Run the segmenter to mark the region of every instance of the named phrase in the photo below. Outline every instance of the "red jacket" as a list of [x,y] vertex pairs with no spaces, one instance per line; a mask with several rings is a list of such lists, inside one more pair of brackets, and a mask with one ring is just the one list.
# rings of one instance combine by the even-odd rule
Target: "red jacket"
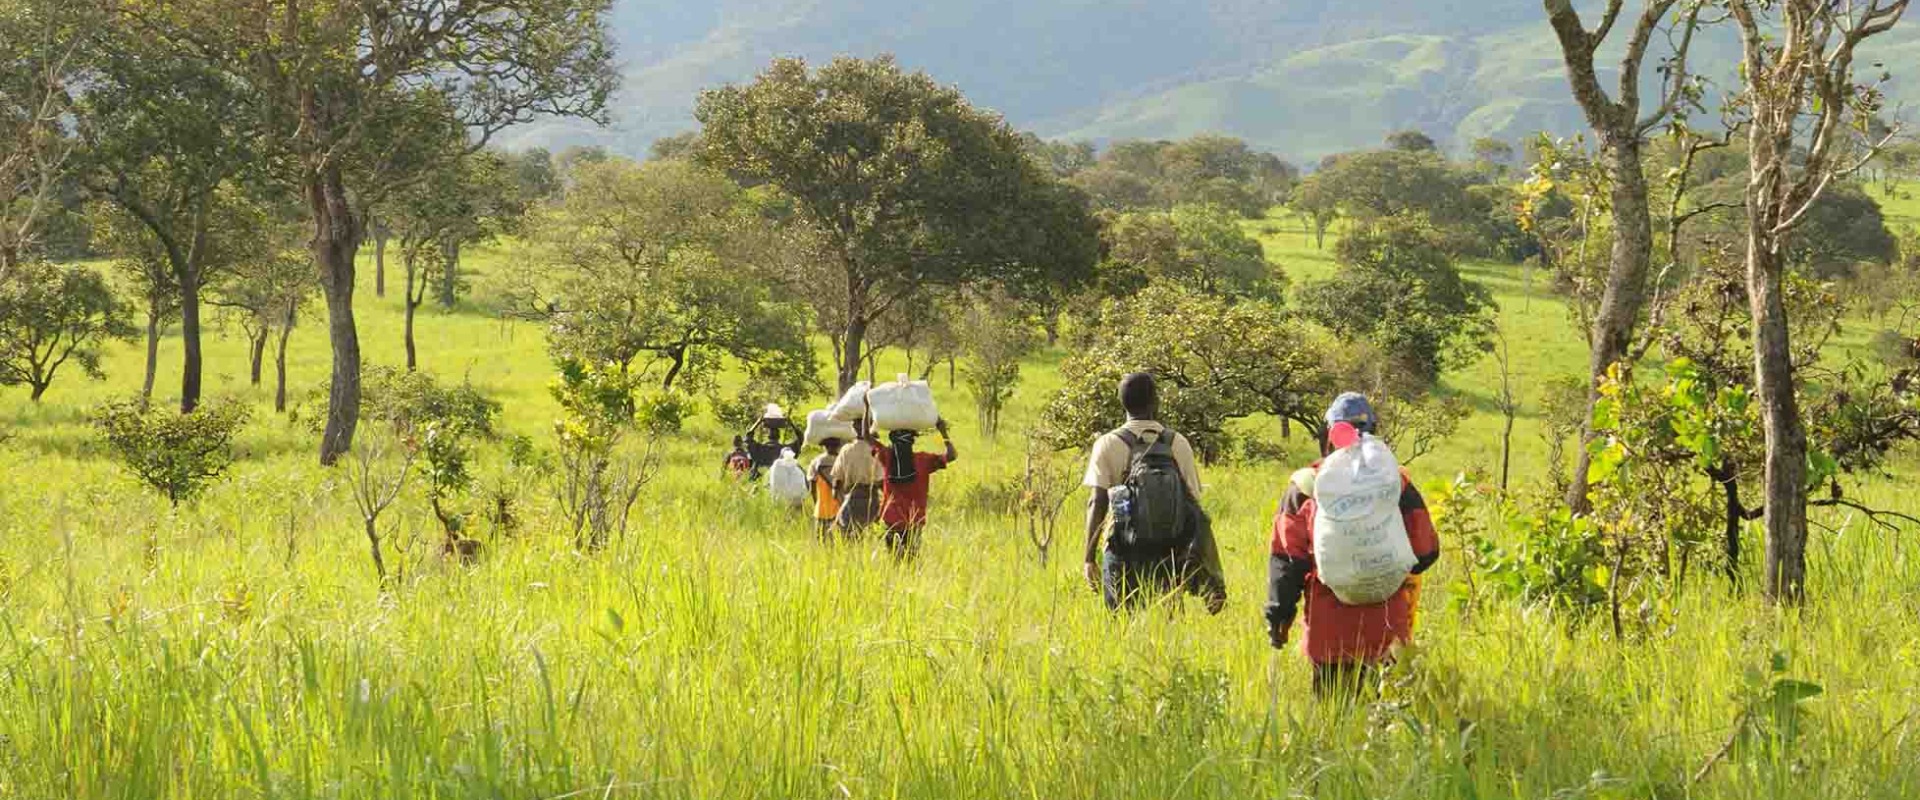
[[[1410,640],[1415,592],[1411,582],[1383,604],[1353,607],[1342,603],[1314,572],[1314,500],[1291,480],[1272,529],[1267,620],[1271,630],[1282,631],[1290,628],[1304,596],[1305,602],[1303,652],[1315,664],[1342,664],[1379,661],[1388,656],[1395,645]],[[1412,574],[1419,575],[1439,558],[1438,535],[1420,492],[1404,475],[1400,508],[1417,561]]]

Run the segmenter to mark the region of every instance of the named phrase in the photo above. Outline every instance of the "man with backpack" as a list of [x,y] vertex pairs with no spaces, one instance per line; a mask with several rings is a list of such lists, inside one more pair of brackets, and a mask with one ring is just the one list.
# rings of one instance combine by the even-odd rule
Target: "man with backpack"
[[[1197,501],[1201,487],[1191,442],[1157,421],[1159,405],[1155,380],[1147,373],[1132,373],[1120,380],[1119,398],[1128,418],[1123,426],[1099,438],[1093,445],[1083,483],[1090,491],[1084,573],[1089,586],[1102,594],[1110,609],[1132,608],[1182,588],[1205,597],[1210,613],[1218,613],[1225,601],[1225,586],[1209,521]],[[1100,549],[1104,533],[1107,547]]]
[[1319,460],[1291,477],[1273,527],[1269,573],[1269,601],[1265,610],[1270,642],[1277,649],[1284,647],[1303,598],[1305,603],[1303,652],[1314,667],[1314,689],[1320,695],[1357,692],[1377,666],[1390,661],[1396,649],[1410,640],[1419,577],[1439,558],[1438,535],[1419,491],[1382,441],[1373,436],[1379,421],[1365,396],[1349,392],[1336,399],[1324,417],[1330,429]]

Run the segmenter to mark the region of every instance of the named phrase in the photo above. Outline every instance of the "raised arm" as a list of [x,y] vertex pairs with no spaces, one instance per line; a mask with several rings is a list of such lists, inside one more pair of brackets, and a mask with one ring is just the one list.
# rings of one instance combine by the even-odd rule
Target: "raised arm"
[[945,450],[944,455],[946,462],[950,464],[957,461],[958,455],[954,444],[950,436],[948,422],[942,418],[936,422],[936,428],[942,437]]

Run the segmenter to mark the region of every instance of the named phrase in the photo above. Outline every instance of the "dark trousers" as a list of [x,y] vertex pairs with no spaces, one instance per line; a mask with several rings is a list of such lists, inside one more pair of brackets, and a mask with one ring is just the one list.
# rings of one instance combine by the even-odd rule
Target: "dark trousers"
[[1363,698],[1376,687],[1381,669],[1389,663],[1356,662],[1352,663],[1315,664],[1313,668],[1313,690],[1316,696],[1321,698],[1355,700]]
[[894,524],[890,523],[886,526],[885,543],[890,552],[899,560],[910,561],[916,558],[920,549],[924,527],[924,522],[917,524]]
[[1188,548],[1177,547],[1153,552],[1121,552],[1110,548],[1103,554],[1102,571],[1103,597],[1111,610],[1129,610],[1156,603],[1168,595],[1182,590],[1201,596],[1206,600],[1209,613],[1218,613],[1225,600],[1225,588],[1209,577],[1205,569],[1188,556]]
[[1162,554],[1123,554],[1108,550],[1103,554],[1102,573],[1103,595],[1108,608],[1114,610],[1133,609],[1152,603],[1175,590],[1179,571],[1173,555],[1170,551]]

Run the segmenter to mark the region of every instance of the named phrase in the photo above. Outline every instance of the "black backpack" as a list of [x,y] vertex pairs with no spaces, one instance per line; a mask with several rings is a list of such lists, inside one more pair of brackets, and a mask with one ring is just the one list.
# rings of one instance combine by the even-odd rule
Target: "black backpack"
[[1116,542],[1133,547],[1169,546],[1183,542],[1191,533],[1192,509],[1189,493],[1173,451],[1174,431],[1164,428],[1150,444],[1131,431],[1122,430],[1117,435],[1128,446],[1130,455],[1129,467],[1124,485],[1113,489],[1113,537]]

